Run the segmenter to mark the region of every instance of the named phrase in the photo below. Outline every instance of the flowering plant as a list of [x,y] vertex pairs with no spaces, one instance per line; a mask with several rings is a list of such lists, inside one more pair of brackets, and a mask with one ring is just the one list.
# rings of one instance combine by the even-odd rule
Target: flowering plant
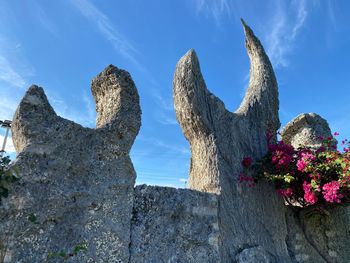
[[[342,142],[343,149],[342,152],[336,150],[335,144],[336,140],[330,137],[326,138],[318,137],[322,144],[318,149],[302,146],[297,149],[290,145],[286,144],[282,141],[274,141],[275,136],[267,133],[268,149],[268,153],[261,161],[254,163],[250,157],[245,157],[241,164],[245,167],[246,172],[239,175],[238,180],[241,182],[248,182],[249,187],[253,187],[257,181],[262,180],[274,183],[280,196],[284,197],[285,201],[291,205],[304,207],[316,204],[350,204],[350,143],[346,140]],[[337,132],[333,135],[340,135]]]

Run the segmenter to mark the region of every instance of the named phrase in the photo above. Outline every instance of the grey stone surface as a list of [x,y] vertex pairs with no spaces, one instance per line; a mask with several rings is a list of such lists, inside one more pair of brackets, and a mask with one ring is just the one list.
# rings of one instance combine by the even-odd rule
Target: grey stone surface
[[256,160],[261,159],[267,151],[267,145],[265,136],[267,129],[277,130],[280,125],[278,114],[279,103],[277,82],[270,62],[260,42],[254,35],[251,29],[243,23],[244,29],[247,38],[245,42],[251,63],[249,87],[242,103],[236,112],[232,113],[225,109],[224,103],[216,97],[207,89],[201,73],[199,64],[195,51],[191,50],[181,58],[176,67],[173,85],[173,95],[176,115],[185,136],[189,142],[192,154],[189,175],[189,185],[191,189],[219,194],[219,218],[221,258],[222,262],[230,262],[236,259],[239,248],[260,246],[261,253],[269,254],[272,262],[290,262],[285,239],[287,232],[284,217],[284,204],[275,192],[274,187],[260,182],[253,190],[246,185],[238,183],[237,176],[242,169],[241,162],[245,156],[249,156]]
[[[0,233],[5,233],[11,223],[12,205],[18,206],[18,215],[9,237],[8,262],[44,262],[49,251],[70,253],[78,243],[86,241],[88,252],[79,252],[78,256],[71,257],[68,262],[128,262],[129,258],[130,229],[133,201],[133,188],[136,175],[128,153],[140,127],[140,110],[138,92],[128,72],[110,65],[92,81],[91,89],[95,99],[98,115],[95,129],[84,128],[80,125],[57,116],[47,99],[42,88],[33,85],[28,90],[17,109],[13,121],[12,130],[14,143],[18,154],[14,164],[20,168],[22,178],[11,191],[11,196],[1,208]],[[30,213],[35,214],[40,224],[33,224],[26,219]],[[53,258],[48,262],[59,262],[59,258]]]
[[239,263],[266,263],[273,262],[273,260],[271,256],[260,246],[255,246],[257,247],[252,247],[243,249],[236,257],[236,262]]
[[[350,262],[350,209],[345,207],[329,208],[324,208],[324,215],[310,207],[296,212],[287,208],[286,218],[288,233],[288,248],[292,257],[295,262]],[[316,149],[321,146],[321,142],[317,136],[332,137],[331,131],[326,120],[314,113],[303,113],[298,116],[288,123],[281,131],[281,140],[297,148],[302,145]]]
[[321,146],[321,142],[317,137],[322,136],[325,138],[332,137],[331,131],[327,122],[327,121],[320,116],[314,113],[304,113],[299,115],[291,121],[284,126],[281,131],[281,140],[297,149],[299,147],[303,145],[316,149]]
[[133,211],[131,243],[130,250],[131,255],[130,262],[140,263],[143,262],[150,262],[154,263],[161,262],[221,262],[218,249],[219,245],[218,213],[218,200],[216,194],[204,193],[187,189],[177,189],[165,187],[157,187],[142,185],[135,187],[134,211]]
[[[138,93],[129,73],[110,65],[92,81],[91,89],[96,103],[97,117],[95,129],[90,129],[57,116],[47,99],[42,88],[35,86],[30,87],[21,102],[14,117],[12,128],[14,144],[19,155],[13,164],[21,169],[21,180],[11,188],[10,198],[4,199],[0,209],[0,236],[8,247],[5,262],[45,262],[49,251],[70,253],[79,242],[87,242],[87,251],[70,258],[69,262],[261,262],[350,262],[350,210],[342,207],[327,211],[327,217],[323,217],[310,208],[302,210],[285,206],[272,185],[261,182],[254,188],[238,183],[237,176],[242,170],[241,160],[245,157],[250,156],[256,161],[261,159],[267,151],[265,135],[267,129],[277,130],[280,125],[278,114],[279,103],[277,82],[270,62],[260,42],[242,20],[247,39],[245,43],[251,63],[249,87],[242,103],[234,114],[227,111],[223,102],[212,94],[206,87],[195,50],[191,50],[179,60],[175,71],[173,92],[176,116],[190,145],[192,154],[189,176],[189,185],[192,190],[145,186],[134,187],[136,175],[128,153],[140,128],[141,116]],[[304,114],[297,117],[282,130],[282,138],[295,146],[301,143],[310,146],[318,146],[317,136],[331,136],[328,123],[316,114]],[[36,215],[39,224],[30,223],[27,218],[32,213]],[[64,262],[56,257],[47,262]]]

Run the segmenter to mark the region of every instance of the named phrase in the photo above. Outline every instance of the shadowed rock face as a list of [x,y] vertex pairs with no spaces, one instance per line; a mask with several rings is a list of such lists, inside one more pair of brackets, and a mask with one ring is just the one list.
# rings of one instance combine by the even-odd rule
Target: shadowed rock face
[[[1,209],[14,205],[19,206],[19,213],[11,239],[8,256],[12,262],[43,262],[49,251],[71,253],[77,244],[84,241],[88,243],[88,253],[82,253],[72,258],[70,262],[129,262],[130,225],[133,201],[133,188],[136,175],[128,153],[140,127],[141,113],[138,93],[129,73],[110,65],[92,81],[91,89],[95,99],[97,112],[96,129],[85,128],[73,122],[57,116],[47,100],[42,88],[33,85],[28,89],[15,114],[12,128],[14,144],[19,155],[14,163],[21,169],[22,178],[11,192],[13,193]],[[10,221],[8,211],[2,211],[1,232],[3,233]],[[30,213],[34,213],[40,225],[30,223],[27,218]]]
[[219,235],[217,211],[218,207],[217,195],[213,194],[200,192],[187,189],[177,189],[166,187],[162,187],[141,185],[135,187],[134,206],[131,233],[130,256],[130,263],[143,263],[174,262],[198,263],[201,262],[220,262],[219,249]]
[[256,160],[262,158],[267,151],[266,135],[267,129],[277,130],[280,125],[278,114],[279,103],[277,82],[270,62],[260,42],[254,35],[251,29],[243,22],[244,30],[247,38],[245,43],[251,63],[249,87],[242,103],[236,112],[232,113],[226,110],[223,102],[208,90],[201,74],[198,59],[194,50],[190,50],[181,58],[176,67],[173,84],[173,96],[176,115],[185,136],[189,142],[192,154],[189,175],[189,185],[191,189],[220,194],[219,201],[219,222],[221,238],[221,248],[222,262],[230,262],[238,259],[238,250],[243,249],[249,249],[259,254],[261,258],[267,258],[277,262],[290,262],[285,239],[287,234],[284,216],[284,206],[272,186],[261,183],[255,188],[251,189],[237,182],[237,175],[242,169],[241,162],[245,156],[249,156]]

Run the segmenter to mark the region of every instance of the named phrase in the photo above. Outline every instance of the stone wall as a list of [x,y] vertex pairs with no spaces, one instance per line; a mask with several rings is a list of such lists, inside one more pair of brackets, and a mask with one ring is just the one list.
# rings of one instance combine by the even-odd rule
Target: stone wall
[[220,262],[219,249],[218,206],[218,199],[215,194],[205,193],[187,189],[177,189],[165,187],[155,187],[142,185],[135,187],[134,207],[131,228],[130,262],[194,262]]
[[[248,155],[258,161],[267,151],[265,133],[267,129],[278,129],[280,125],[278,114],[279,104],[277,83],[272,66],[260,42],[251,29],[242,21],[246,37],[245,43],[251,63],[249,88],[239,108],[233,113],[229,112],[222,101],[209,91],[201,74],[199,60],[194,50],[190,50],[179,61],[175,70],[173,91],[175,112],[185,137],[189,141],[192,154],[189,175],[190,189],[176,189],[164,187],[134,186],[136,175],[129,154],[132,145],[141,125],[141,112],[137,90],[129,73],[110,65],[92,80],[91,89],[96,105],[97,117],[95,129],[90,129],[58,116],[50,105],[42,88],[35,86],[30,87],[18,107],[13,120],[13,139],[18,155],[14,163],[21,171],[21,180],[11,188],[10,196],[0,205],[0,231],[2,240],[8,245],[5,262],[59,262],[61,258],[46,259],[49,251],[70,253],[78,243],[87,242],[87,251],[69,258],[68,262],[249,262],[350,262],[350,210],[341,207],[331,211],[326,218],[307,209],[302,210],[287,208],[271,184],[259,183],[254,189],[238,183],[237,176],[242,169],[241,160]],[[293,144],[318,145],[317,134],[328,136],[330,132],[327,122],[315,114],[303,114],[290,122],[282,131],[282,138]],[[38,225],[27,221],[30,214],[36,214]]]

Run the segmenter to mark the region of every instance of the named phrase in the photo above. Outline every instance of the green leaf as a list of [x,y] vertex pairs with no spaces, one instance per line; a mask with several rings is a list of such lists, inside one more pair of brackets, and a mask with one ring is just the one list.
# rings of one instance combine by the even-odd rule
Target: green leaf
[[29,213],[28,219],[30,222],[35,223],[36,223],[37,218],[32,212],[30,215]]
[[66,253],[62,252],[58,254],[60,255],[58,256],[60,256],[64,258],[67,256]]
[[81,251],[87,251],[87,248],[85,247],[80,246],[76,246],[74,249],[74,250],[73,254],[76,255],[79,251],[83,250]]
[[48,255],[47,258],[57,257],[56,256],[58,255],[55,253],[50,252],[52,251],[48,251]]

